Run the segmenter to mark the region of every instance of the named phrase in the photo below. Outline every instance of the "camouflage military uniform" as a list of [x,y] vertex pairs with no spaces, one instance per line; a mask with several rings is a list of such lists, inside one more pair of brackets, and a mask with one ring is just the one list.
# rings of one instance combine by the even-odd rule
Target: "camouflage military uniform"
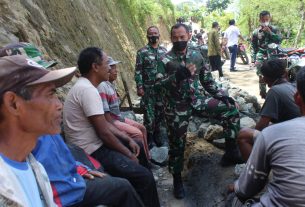
[[[167,53],[158,63],[158,72],[157,76],[156,89],[161,90],[164,100],[165,117],[168,126],[170,150],[169,153],[169,171],[173,174],[180,173],[183,169],[184,153],[187,129],[190,117],[192,113],[204,115],[209,117],[213,123],[217,123],[223,126],[225,138],[231,140],[235,138],[239,130],[239,113],[235,106],[229,107],[213,97],[222,95],[215,83],[209,70],[204,67],[204,60],[199,51],[188,48],[186,55],[178,55],[172,50]],[[183,65],[192,63],[196,65],[196,71],[195,75],[180,82],[177,82],[176,77],[176,70],[172,70],[167,64],[168,62],[172,62]],[[207,91],[210,95],[204,95]],[[200,89],[204,88],[204,93]]]
[[[148,135],[148,141],[151,142],[154,138],[154,134],[159,133],[161,124],[164,123],[163,106],[162,101],[160,96],[155,94],[154,88],[155,80],[157,72],[157,62],[163,54],[164,55],[167,51],[165,47],[159,46],[158,48],[154,48],[149,44],[137,51],[136,65],[135,70],[135,78],[137,89],[144,89],[144,95],[141,100],[141,106],[144,110],[144,124],[147,130]],[[155,141],[163,143],[163,140],[157,140],[159,136],[156,136]]]
[[265,60],[273,58],[272,55],[275,51],[269,48],[268,47],[269,44],[274,43],[279,44],[281,39],[280,40],[280,36],[277,33],[277,29],[273,26],[269,26],[271,30],[271,33],[261,31],[261,28],[258,28],[253,31],[251,42],[251,52],[252,62],[256,64],[257,70],[257,74],[259,77],[259,85],[260,95],[263,97],[267,96],[266,95],[266,84],[263,82],[262,77],[260,70],[261,66],[264,61]]

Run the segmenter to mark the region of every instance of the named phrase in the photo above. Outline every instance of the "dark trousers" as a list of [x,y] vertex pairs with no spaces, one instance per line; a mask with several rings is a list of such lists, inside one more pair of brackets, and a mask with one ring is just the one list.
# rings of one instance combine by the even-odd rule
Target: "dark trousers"
[[103,178],[95,177],[93,180],[85,179],[86,183],[86,191],[82,202],[72,207],[79,207],[84,206],[88,207],[91,206],[104,205],[116,207],[143,207],[143,204],[137,193],[126,179],[108,176]]
[[230,65],[230,69],[233,69],[233,71],[235,66],[237,55],[237,45],[233,45],[233,46],[228,47],[231,55],[230,58],[230,62],[231,60]]
[[222,65],[221,60],[221,56],[219,55],[215,55],[217,56],[209,56],[209,60],[212,70],[213,71],[218,70],[219,76],[219,77],[223,77]]
[[[122,154],[116,151],[110,149],[104,146],[102,146],[97,150],[93,153],[91,155],[99,161],[100,161],[106,171],[113,176],[125,178],[129,181],[140,196],[145,206],[150,207],[159,207],[160,205],[155,182],[153,175],[148,169],[139,164],[138,164]],[[141,152],[139,156],[139,161],[142,162],[146,159],[146,157],[142,147],[141,148]]]

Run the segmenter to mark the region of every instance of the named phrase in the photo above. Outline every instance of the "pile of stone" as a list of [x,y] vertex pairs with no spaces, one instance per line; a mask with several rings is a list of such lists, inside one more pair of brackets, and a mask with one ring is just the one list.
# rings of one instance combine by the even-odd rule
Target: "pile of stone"
[[[258,115],[259,110],[260,112],[261,107],[256,97],[251,95],[245,91],[244,91],[239,88],[235,87],[231,87],[229,81],[225,80],[223,81],[217,81],[217,83],[222,89],[224,91],[230,96],[234,98],[239,107],[240,115],[241,119],[240,120],[241,128],[247,127],[250,128],[254,128],[257,120],[259,116]],[[224,148],[223,130],[222,126],[210,123],[208,117],[202,117],[192,116],[189,123],[188,130],[189,136],[197,136],[198,138],[202,138],[212,143],[216,146],[220,148]]]

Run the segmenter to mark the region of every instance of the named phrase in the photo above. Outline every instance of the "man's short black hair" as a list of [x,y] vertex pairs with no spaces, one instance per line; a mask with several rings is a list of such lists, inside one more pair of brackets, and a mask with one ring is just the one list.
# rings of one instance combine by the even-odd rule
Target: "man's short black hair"
[[302,98],[303,102],[305,102],[305,66],[303,67],[298,71],[297,76],[297,89]]
[[153,26],[148,27],[147,32],[146,30],[147,35],[149,31],[151,28],[154,28],[158,30],[159,33],[159,31],[158,27],[153,25]]
[[268,15],[270,16],[270,12],[265,10],[261,12],[260,11],[259,18],[261,18]]
[[176,24],[171,27],[171,29],[170,33],[172,37],[172,31],[175,29],[179,29],[177,28],[183,27],[186,31],[188,34],[190,32],[189,27],[187,25],[180,23],[178,23]]
[[101,48],[95,47],[90,47],[83,49],[79,55],[78,61],[77,62],[79,70],[80,71],[81,75],[85,75],[89,73],[92,67],[93,62],[94,63],[101,64],[103,60],[103,52]]
[[229,20],[229,25],[235,25],[235,21],[236,20],[233,19]]
[[263,76],[271,80],[275,80],[283,77],[285,73],[287,65],[286,61],[285,60],[277,59],[273,59],[264,62],[261,68],[261,72]]
[[212,24],[212,28],[217,28],[215,27],[219,26],[218,22],[213,22]]

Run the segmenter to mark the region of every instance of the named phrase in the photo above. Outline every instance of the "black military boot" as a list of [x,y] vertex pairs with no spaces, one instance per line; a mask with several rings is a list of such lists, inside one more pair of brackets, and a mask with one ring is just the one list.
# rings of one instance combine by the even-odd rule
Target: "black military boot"
[[226,139],[225,144],[225,153],[222,158],[220,164],[224,167],[233,165],[238,164],[244,163],[244,161],[241,156],[240,152],[237,146],[236,141],[235,139]]
[[174,194],[175,198],[179,199],[183,199],[185,197],[185,193],[182,180],[181,175],[181,173],[175,173],[177,174],[173,174],[173,180],[174,190]]

